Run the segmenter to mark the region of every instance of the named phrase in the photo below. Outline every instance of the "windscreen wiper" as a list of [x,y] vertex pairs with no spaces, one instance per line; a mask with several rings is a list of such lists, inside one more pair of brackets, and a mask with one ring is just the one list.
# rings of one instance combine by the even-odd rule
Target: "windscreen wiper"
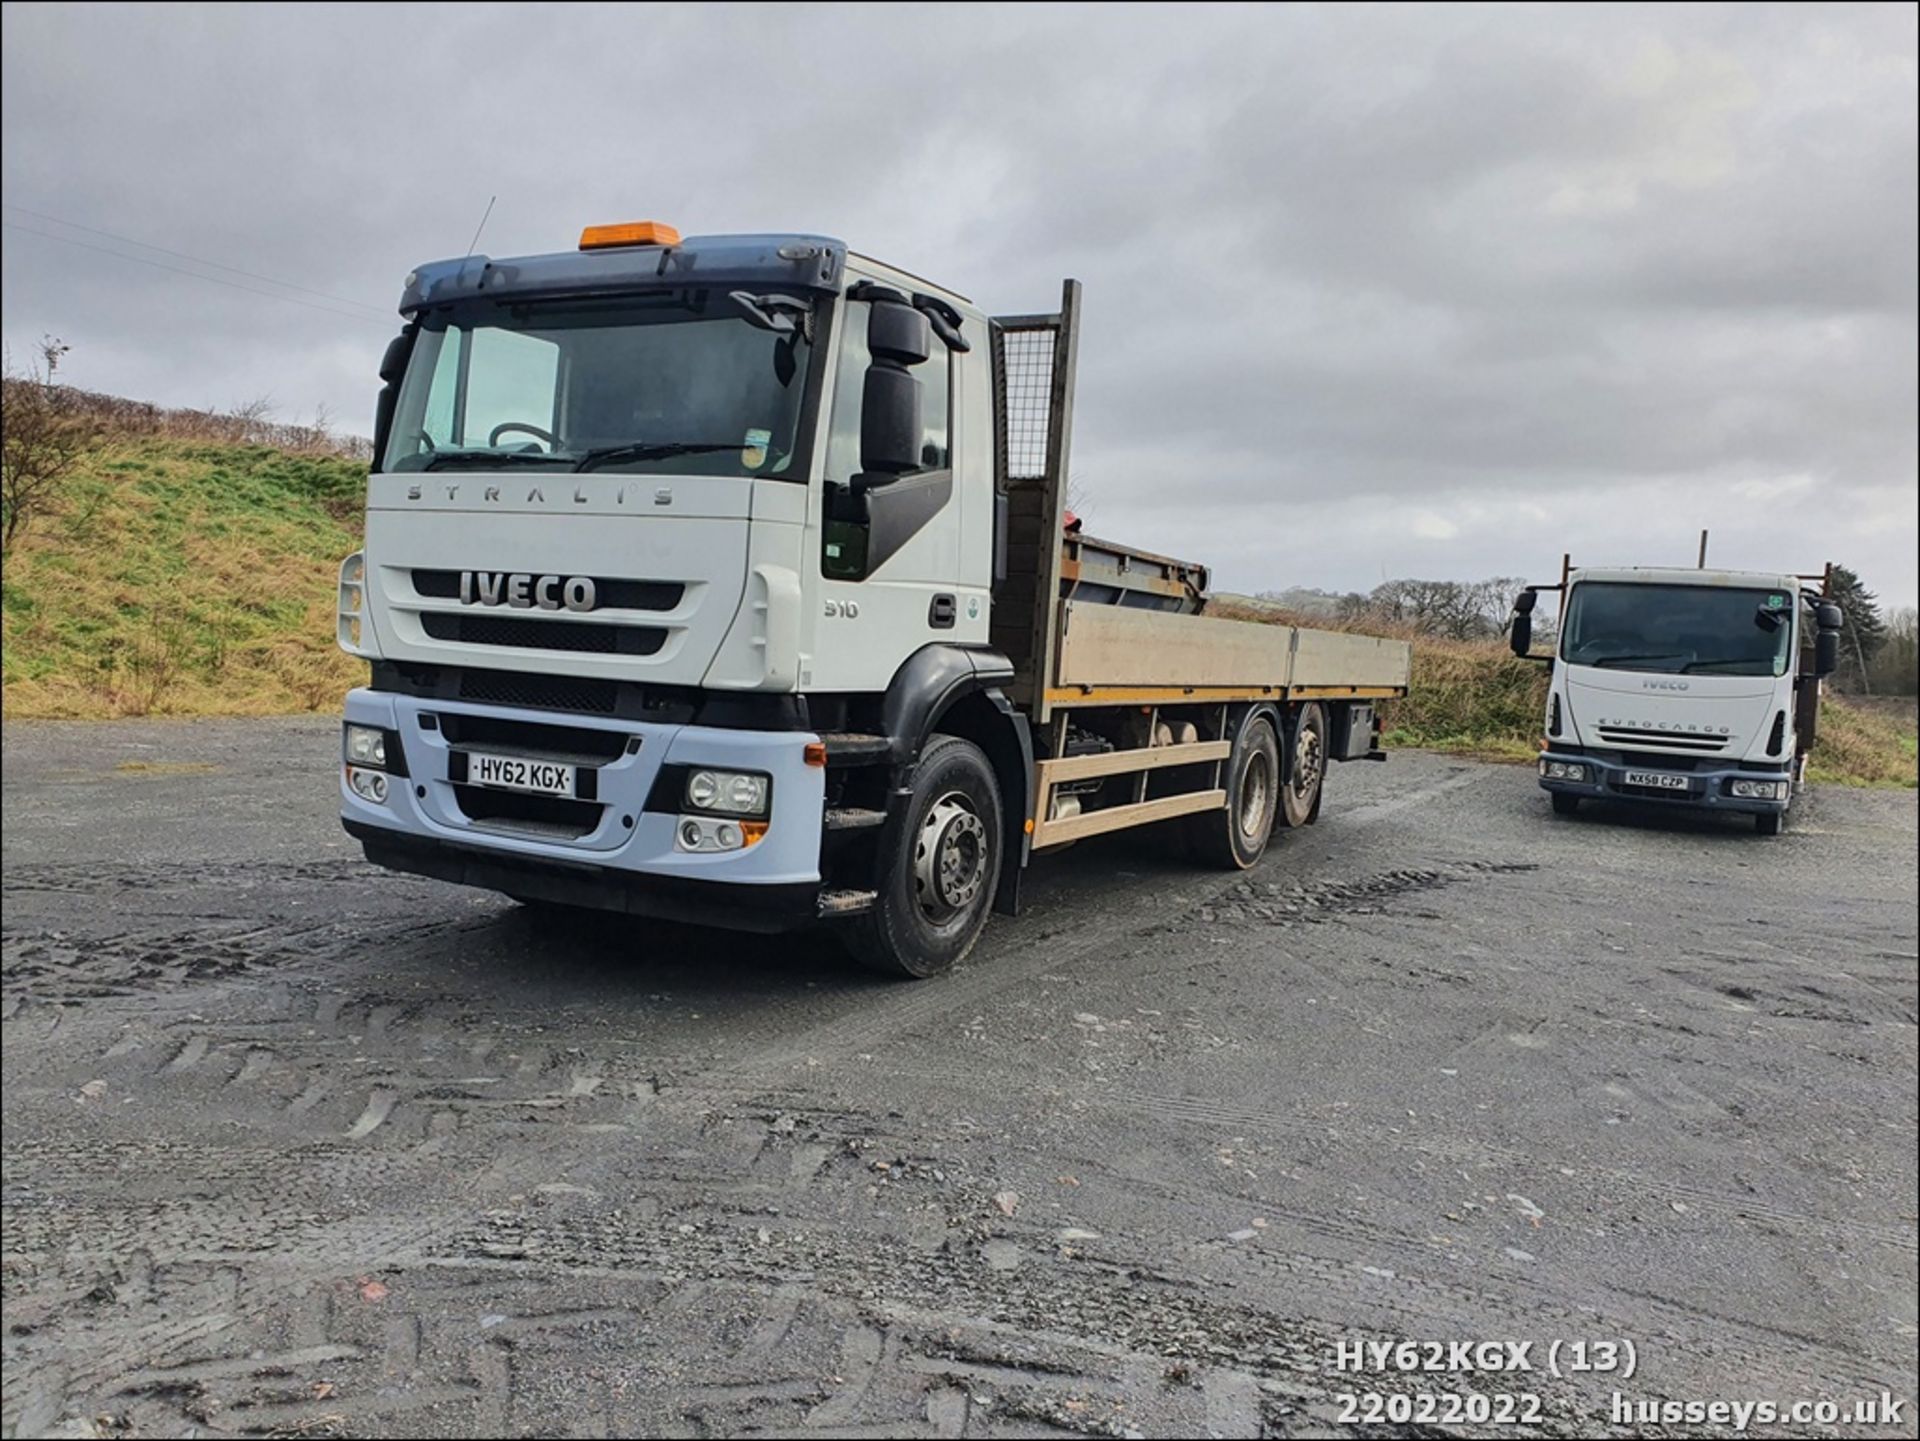
[[1612,665],[1619,665],[1628,663],[1677,658],[1684,653],[1670,652],[1606,656],[1587,663],[1596,668],[1605,668]]
[[484,465],[520,465],[535,463],[557,468],[565,466],[570,457],[550,453],[521,451],[436,451],[418,469],[425,471],[436,470],[448,464],[466,462]]
[[678,442],[634,443],[591,449],[583,453],[571,467],[575,471],[593,470],[603,464],[619,461],[644,461],[698,453],[711,453],[749,448],[744,440],[724,443],[702,442]]
[[1690,673],[1712,667],[1732,666],[1736,665],[1745,666],[1766,665],[1771,663],[1767,660],[1727,658],[1690,661],[1682,667],[1682,673]]

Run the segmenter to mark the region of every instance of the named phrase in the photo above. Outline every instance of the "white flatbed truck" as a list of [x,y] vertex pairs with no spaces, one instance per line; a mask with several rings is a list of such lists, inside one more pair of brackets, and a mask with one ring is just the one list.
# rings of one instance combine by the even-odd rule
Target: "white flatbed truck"
[[968,952],[991,911],[1014,912],[1029,856],[1105,832],[1167,820],[1205,861],[1242,869],[1259,860],[1273,827],[1314,821],[1329,761],[1380,757],[1378,703],[1406,693],[1411,649],[1403,642],[1208,617],[1205,568],[1064,530],[1081,287],[1068,280],[1057,313],[991,318],[960,295],[811,235],[688,237],[652,222],[587,230],[577,251],[509,260],[474,256],[419,267],[405,282],[402,329],[383,359],[364,548],[341,567],[338,638],[372,673],[345,701],[342,820],[376,864],[548,902],[771,931],[819,921],[839,926],[856,955],[893,974],[934,975]]
[[[1585,800],[1608,800],[1751,814],[1760,834],[1777,835],[1806,778],[1807,757],[1815,744],[1822,679],[1836,668],[1844,614],[1830,600],[1831,566],[1814,575],[1712,569],[1572,567],[1564,556],[1560,584],[1528,586],[1517,599],[1509,637],[1514,653],[1552,666],[1538,776],[1557,814],[1573,815]],[[1541,591],[1562,595],[1559,634],[1552,655],[1532,655],[1532,614]]]

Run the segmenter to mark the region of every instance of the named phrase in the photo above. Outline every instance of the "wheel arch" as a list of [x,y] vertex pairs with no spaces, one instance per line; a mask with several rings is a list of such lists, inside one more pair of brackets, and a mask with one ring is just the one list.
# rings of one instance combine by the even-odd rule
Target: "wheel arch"
[[898,670],[882,701],[882,722],[891,743],[896,787],[910,779],[927,739],[934,734],[955,735],[979,747],[989,761],[1002,795],[1001,875],[994,910],[1003,914],[1017,914],[1019,877],[1028,859],[1034,766],[1032,742],[1026,716],[1011,702],[1001,687],[1015,675],[1011,661],[992,649],[934,644],[915,652]]

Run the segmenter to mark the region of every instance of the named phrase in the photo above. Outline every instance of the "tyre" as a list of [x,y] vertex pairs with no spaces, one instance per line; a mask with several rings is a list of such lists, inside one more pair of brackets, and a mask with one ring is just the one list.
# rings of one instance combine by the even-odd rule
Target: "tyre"
[[1776,836],[1782,833],[1785,820],[1785,813],[1756,813],[1754,817],[1756,832],[1762,836]]
[[1255,864],[1264,852],[1279,810],[1281,791],[1279,745],[1271,714],[1261,711],[1241,725],[1228,760],[1225,809],[1191,816],[1187,831],[1190,852],[1205,863],[1222,869],[1243,870]]
[[1326,722],[1323,707],[1311,702],[1297,714],[1290,729],[1291,747],[1280,792],[1279,822],[1291,828],[1311,824],[1318,816],[1327,765]]
[[850,924],[845,940],[853,955],[869,967],[892,977],[926,978],[948,970],[970,951],[987,921],[998,886],[1003,840],[1002,800],[995,775],[984,753],[969,741],[939,734],[923,749],[909,800],[889,820],[880,840],[873,908]]
[[1580,796],[1562,792],[1551,792],[1550,797],[1553,811],[1556,815],[1567,816],[1575,814],[1579,808]]

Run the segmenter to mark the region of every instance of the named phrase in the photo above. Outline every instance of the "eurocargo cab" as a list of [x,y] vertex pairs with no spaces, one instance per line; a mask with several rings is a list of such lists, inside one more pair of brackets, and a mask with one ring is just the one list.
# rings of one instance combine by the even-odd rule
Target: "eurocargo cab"
[[[1766,572],[1642,568],[1564,568],[1561,585],[1527,587],[1516,602],[1510,639],[1516,654],[1552,665],[1538,776],[1558,814],[1572,814],[1587,799],[1613,799],[1751,813],[1760,832],[1776,833],[1804,780],[1807,754],[1815,737],[1821,680],[1836,665],[1840,611],[1824,599],[1825,578]],[[1532,656],[1532,612],[1542,589],[1562,593],[1556,648],[1551,656]]]

